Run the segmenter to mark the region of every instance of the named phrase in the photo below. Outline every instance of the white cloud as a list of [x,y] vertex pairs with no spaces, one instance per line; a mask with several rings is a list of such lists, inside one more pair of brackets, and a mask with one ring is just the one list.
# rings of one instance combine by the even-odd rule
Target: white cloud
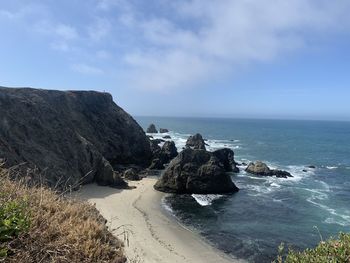
[[99,41],[106,37],[111,31],[112,27],[110,21],[107,19],[98,18],[93,24],[91,24],[88,28],[88,34],[90,39],[94,41]]
[[76,72],[83,74],[90,75],[100,75],[104,74],[104,71],[99,68],[82,63],[78,63],[80,64],[75,64],[71,66],[71,69]]
[[64,40],[74,40],[78,38],[78,34],[75,28],[72,26],[64,24],[59,24],[55,26],[55,30],[54,31],[57,37]]
[[279,56],[289,52],[308,47],[312,39],[319,34],[326,35],[349,29],[349,21],[350,2],[346,0],[336,0],[332,1],[320,0],[268,0],[264,1],[248,0],[223,0],[219,1],[204,0],[169,2],[169,7],[176,12],[173,17],[153,16],[149,18],[145,15],[138,19],[137,30],[135,24],[129,25],[134,34],[141,33],[144,39],[142,48],[138,48],[133,52],[126,54],[125,61],[131,68],[130,79],[137,80],[137,86],[149,89],[168,89],[186,87],[198,85],[212,77],[214,78],[222,71],[233,72],[242,64],[271,61]]

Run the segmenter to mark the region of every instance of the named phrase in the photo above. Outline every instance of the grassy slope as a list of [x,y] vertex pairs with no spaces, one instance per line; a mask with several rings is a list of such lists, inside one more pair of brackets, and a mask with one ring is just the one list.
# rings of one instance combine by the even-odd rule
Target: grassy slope
[[123,252],[123,244],[110,233],[105,225],[105,221],[95,208],[87,203],[69,199],[43,187],[27,187],[23,183],[9,180],[8,171],[0,168],[0,261],[11,262],[110,262],[118,263],[126,261]]

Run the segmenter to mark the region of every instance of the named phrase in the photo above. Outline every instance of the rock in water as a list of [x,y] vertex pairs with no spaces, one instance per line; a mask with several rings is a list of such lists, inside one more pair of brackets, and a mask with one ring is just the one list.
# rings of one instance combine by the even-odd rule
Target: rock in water
[[48,185],[53,187],[57,184],[66,185],[74,185],[82,183],[89,183],[94,181],[106,185],[115,185],[121,183],[121,178],[113,172],[113,167],[119,164],[127,165],[132,164],[147,167],[152,159],[152,154],[149,141],[142,129],[131,116],[113,102],[112,96],[107,93],[88,91],[66,91],[42,90],[26,88],[15,89],[9,88],[0,88],[0,158],[6,159],[6,167],[24,163],[23,167],[37,167]]
[[215,155],[204,150],[194,150],[189,148],[184,150],[174,159],[171,162],[153,188],[160,191],[172,193],[186,194],[218,194],[233,193],[239,190],[232,181],[230,175],[226,173],[224,166]]
[[213,155],[217,157],[222,163],[223,164],[226,171],[232,171],[236,173],[240,172],[239,171],[239,169],[236,165],[236,163],[234,160],[234,153],[231,149],[227,148],[222,148],[224,149],[220,149],[213,152]]
[[169,130],[164,128],[160,128],[159,133],[165,133],[169,132]]
[[246,171],[252,174],[258,175],[261,176],[274,176],[282,178],[293,177],[289,172],[275,169],[271,169],[264,163],[260,161],[256,161],[255,163],[251,163],[247,166]]
[[201,134],[197,133],[196,135],[190,136],[186,142],[186,147],[189,148],[196,149],[200,149],[204,150],[206,149],[204,140],[203,139]]
[[149,133],[158,133],[158,132],[155,125],[154,124],[150,124],[150,126],[148,127],[146,132]]

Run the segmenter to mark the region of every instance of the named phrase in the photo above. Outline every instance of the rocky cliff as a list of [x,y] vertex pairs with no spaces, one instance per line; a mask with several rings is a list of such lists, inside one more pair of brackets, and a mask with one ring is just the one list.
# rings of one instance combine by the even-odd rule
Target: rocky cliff
[[149,140],[142,129],[130,115],[114,103],[111,94],[92,91],[60,91],[25,88],[14,89],[0,87],[0,159],[5,162],[5,166],[11,166],[21,164],[21,167],[36,167],[41,172],[42,176],[49,185],[75,185],[79,182],[86,183],[96,181],[101,184],[110,185],[121,183],[113,168],[119,165],[136,165],[144,167],[148,166],[152,157]]

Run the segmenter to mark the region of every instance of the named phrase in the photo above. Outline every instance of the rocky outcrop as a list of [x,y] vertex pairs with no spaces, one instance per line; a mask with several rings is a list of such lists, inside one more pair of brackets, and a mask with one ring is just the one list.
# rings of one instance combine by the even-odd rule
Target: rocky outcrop
[[197,134],[190,136],[186,142],[186,147],[189,148],[194,149],[198,149],[205,150],[206,149],[204,140],[203,139],[201,134],[197,133]]
[[170,163],[157,182],[154,187],[157,190],[170,193],[189,194],[195,193],[196,194],[216,194],[233,193],[239,190],[232,181],[230,175],[226,173],[225,165],[212,153],[202,150],[194,150],[189,148],[184,150],[174,159]]
[[59,185],[64,186],[88,183],[95,181],[101,184],[118,186],[124,184],[119,175],[114,172],[113,167],[120,164],[125,165],[134,164],[143,167],[147,167],[152,159],[152,154],[149,140],[141,128],[132,117],[114,103],[111,95],[107,93],[88,91],[65,91],[43,90],[24,88],[17,89],[5,88],[0,88],[0,159],[6,159],[6,167],[21,164],[21,167],[34,167],[38,169],[47,184],[53,186]]
[[150,124],[150,126],[148,127],[146,132],[149,133],[158,133],[158,132],[155,125],[154,124]]
[[134,168],[131,168],[124,171],[123,175],[125,179],[133,181],[137,181],[141,180],[141,179],[137,172]]
[[236,165],[236,163],[234,160],[234,153],[231,149],[225,148],[221,149],[220,149],[213,152],[213,155],[218,158],[221,163],[223,164],[226,171],[232,171],[236,173],[240,172],[239,171],[239,169]]
[[153,149],[155,149],[154,154],[154,158],[149,168],[150,169],[158,169],[156,170],[164,169],[164,164],[168,163],[174,158],[178,155],[177,149],[174,142],[172,141],[166,141],[161,148],[157,145],[158,147],[153,146]]
[[261,176],[275,176],[280,178],[284,178],[293,177],[289,172],[281,170],[274,169],[270,169],[266,164],[260,161],[256,161],[255,163],[251,163],[247,166],[246,171],[249,173]]
[[164,128],[160,128],[159,133],[165,133],[169,132],[169,130]]

